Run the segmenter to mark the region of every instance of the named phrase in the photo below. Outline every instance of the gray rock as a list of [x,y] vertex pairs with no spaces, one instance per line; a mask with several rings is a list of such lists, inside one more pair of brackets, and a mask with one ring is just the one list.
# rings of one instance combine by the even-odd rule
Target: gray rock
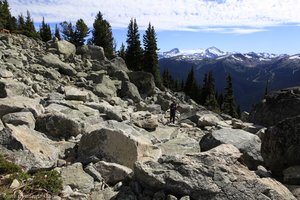
[[117,183],[124,180],[132,171],[130,168],[114,163],[109,163],[104,161],[100,161],[94,164],[94,168],[100,173],[103,178],[105,182],[111,185],[115,185]]
[[143,95],[149,96],[153,95],[155,90],[155,85],[154,78],[152,74],[147,72],[135,71],[137,72],[130,72],[128,73],[130,80],[138,89],[140,93],[141,94],[145,94]]
[[262,166],[260,164],[257,168],[257,170],[255,172],[258,176],[262,178],[267,177],[271,177],[271,175],[270,171],[269,171]]
[[121,70],[116,70],[118,71],[114,71],[110,72],[109,70],[109,75],[112,77],[116,78],[118,80],[125,81],[129,81],[129,77],[127,73],[125,71]]
[[106,115],[108,120],[115,120],[119,122],[123,121],[123,118],[121,113],[116,109],[110,108],[108,107],[105,112]]
[[20,126],[16,127],[10,124],[6,124],[8,128],[2,130],[0,134],[0,152],[7,155],[14,160],[15,163],[23,167],[26,171],[31,170],[46,169],[50,168],[55,167],[58,159],[59,153],[58,149],[55,147],[55,143],[47,138],[42,134],[38,132],[28,128],[27,126]]
[[189,196],[193,199],[209,199],[213,200],[228,199],[271,199],[275,200],[280,199],[296,199],[285,186],[273,179],[269,178],[258,178],[254,172],[250,171],[244,166],[238,162],[241,154],[237,148],[229,144],[225,145],[221,145],[209,151],[191,155],[163,157],[157,162],[153,161],[141,162],[136,162],[134,169],[135,178],[146,187],[157,191],[162,190],[168,193],[180,196]]
[[74,189],[78,189],[81,192],[88,194],[94,187],[94,181],[92,177],[86,173],[84,171],[81,163],[75,163],[72,165],[68,166],[61,169],[61,176],[63,181],[63,185],[69,185],[74,191]]
[[242,159],[243,157],[243,162],[251,169],[256,169],[259,164],[260,166],[263,162],[260,151],[261,143],[261,141],[259,137],[255,135],[245,131],[237,129],[220,129],[206,135],[201,139],[200,144],[201,151],[206,151],[211,149],[219,145],[224,144],[231,144],[238,148],[243,154]]
[[75,119],[71,118],[64,114],[56,112],[52,113],[50,113],[39,116],[36,121],[36,130],[37,130],[44,133],[49,136],[57,138],[69,138],[72,136],[76,136],[80,134],[83,134],[84,130],[83,124],[79,122]]
[[273,174],[281,176],[283,170],[289,167],[300,164],[300,137],[299,133],[300,129],[300,116],[296,117],[290,118],[282,121],[273,127],[269,128],[265,133],[262,139],[261,149],[261,153],[267,167],[271,170]]
[[118,192],[114,191],[113,189],[108,187],[109,188],[105,188],[104,190],[100,188],[101,189],[96,189],[91,192],[90,199],[95,200],[110,200],[115,199],[116,195],[117,197]]
[[142,137],[143,136],[138,137],[134,135],[117,129],[116,130],[105,128],[101,128],[103,129],[96,130],[88,134],[83,135],[80,141],[78,151],[79,156],[79,160],[84,163],[88,163],[92,161],[106,160],[107,161],[116,163],[132,168],[135,161],[139,160],[143,160],[156,159],[161,155],[161,150],[151,144],[147,139]]
[[0,78],[12,78],[13,77],[13,73],[12,72],[5,69],[2,69],[1,67],[0,72]]
[[76,51],[76,49],[75,45],[65,40],[60,40],[59,42],[59,40],[55,42],[54,45],[56,47],[57,51],[59,54],[63,54],[65,57],[69,57],[70,56],[75,55]]
[[123,98],[126,97],[131,99],[135,102],[137,102],[141,101],[141,97],[137,88],[134,84],[128,81],[123,81],[122,84],[121,88],[118,93],[119,96]]
[[292,88],[289,88],[278,91],[275,91],[267,95],[265,100],[255,106],[252,110],[250,114],[250,121],[256,124],[259,124],[267,127],[270,126],[275,125],[282,120],[299,115],[300,111],[300,106],[299,108],[300,100],[300,87],[296,87]]
[[144,129],[146,130],[153,131],[158,127],[158,123],[157,116],[151,114],[151,113],[144,111],[137,111],[139,112],[132,113],[131,117],[132,123],[139,127]]
[[72,66],[63,62],[56,56],[52,54],[46,54],[48,55],[44,55],[41,60],[42,64],[46,65],[46,66],[58,69],[58,71],[62,74],[71,76],[75,76],[77,72],[76,71],[75,69],[71,67]]
[[39,99],[33,99],[25,97],[19,96],[15,96],[13,97],[9,97],[1,99],[0,100],[0,117],[1,117],[9,113],[19,112],[24,110],[28,110],[36,117],[40,115],[44,112],[44,110],[43,106],[38,103],[40,103]]
[[179,199],[181,200],[190,200],[190,196],[184,196]]
[[168,141],[159,145],[157,145],[161,148],[163,155],[174,155],[172,156],[178,155],[182,155],[194,153],[198,153],[200,152],[200,148],[199,143],[197,140],[187,137],[178,137],[180,138],[175,138]]
[[0,98],[11,97],[16,96],[20,96],[24,95],[25,96],[29,96],[28,94],[29,88],[25,84],[15,81],[11,79],[0,79]]
[[89,165],[85,167],[84,171],[94,178],[94,180],[101,182],[103,181],[102,175],[98,172],[92,163],[89,164]]
[[101,76],[100,84],[97,84],[94,88],[94,92],[97,96],[102,97],[108,98],[111,97],[117,96],[117,88],[115,86],[113,81],[107,76]]
[[167,200],[179,200],[174,196],[172,195],[168,195],[166,199]]
[[65,96],[66,100],[73,100],[84,101],[84,102],[88,100],[88,91],[81,90],[77,88],[71,86],[67,86],[66,88],[65,86]]
[[25,125],[32,129],[36,128],[35,127],[35,119],[32,113],[30,112],[19,112],[15,113],[11,113],[7,114],[2,117],[2,121],[6,124],[11,124],[17,126],[21,125]]
[[117,57],[111,60],[112,65],[116,67],[116,68],[125,72],[128,72],[129,71],[124,60],[124,59],[121,58],[121,57]]
[[52,68],[46,67],[42,65],[36,64],[32,64],[31,66],[30,64],[30,69],[32,72],[33,73],[39,74],[46,78],[52,79],[53,80],[60,80],[61,76],[61,74],[56,70]]
[[96,60],[97,60],[101,61],[106,59],[105,57],[103,48],[98,46],[92,45],[84,45],[78,48],[77,49],[77,54],[79,54],[83,56],[85,58]]

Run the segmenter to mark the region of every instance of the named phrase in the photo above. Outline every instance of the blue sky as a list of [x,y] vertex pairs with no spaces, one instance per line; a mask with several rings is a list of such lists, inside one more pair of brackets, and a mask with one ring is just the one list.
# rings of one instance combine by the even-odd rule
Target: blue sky
[[180,49],[189,49],[206,48],[214,46],[224,51],[248,52],[252,51],[257,52],[281,53],[292,54],[300,53],[300,0],[163,0],[113,0],[109,1],[105,0],[8,0],[10,5],[12,14],[16,16],[29,10],[35,22],[41,22],[43,15],[47,23],[55,24],[65,20],[74,22],[81,18],[91,27],[97,12],[101,11],[106,19],[111,23],[114,36],[118,45],[126,41],[127,26],[131,18],[136,18],[142,35],[149,22],[154,26],[157,33],[158,45],[161,51],[167,51],[176,47]]

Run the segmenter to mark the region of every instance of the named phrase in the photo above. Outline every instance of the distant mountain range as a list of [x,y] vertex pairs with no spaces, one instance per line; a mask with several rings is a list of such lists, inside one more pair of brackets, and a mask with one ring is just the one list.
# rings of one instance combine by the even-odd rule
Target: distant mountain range
[[252,52],[248,53],[224,52],[215,47],[211,47],[207,49],[183,50],[175,48],[167,52],[159,53],[159,63],[161,72],[167,68],[174,79],[185,80],[188,73],[191,68],[194,67],[196,77],[199,83],[202,84],[204,74],[210,71],[213,72],[218,92],[224,92],[224,88],[226,85],[226,78],[227,74],[231,74],[233,82],[234,92],[237,103],[241,106],[242,110],[250,110],[251,106],[262,99],[267,82],[269,82],[269,90],[275,90],[300,85],[300,54],[292,55],[283,54],[279,55],[267,53],[256,53]]

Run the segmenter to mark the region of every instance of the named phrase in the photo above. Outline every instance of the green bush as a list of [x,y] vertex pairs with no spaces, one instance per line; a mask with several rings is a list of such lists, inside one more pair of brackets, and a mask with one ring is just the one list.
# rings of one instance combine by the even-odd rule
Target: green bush
[[33,182],[32,187],[35,188],[39,188],[44,189],[53,193],[57,193],[61,191],[63,187],[62,184],[62,180],[59,173],[57,171],[53,170],[49,171],[41,171],[36,173],[33,177]]
[[8,161],[1,155],[0,156],[0,174],[9,174],[18,172],[22,172],[22,171],[21,167],[13,163]]

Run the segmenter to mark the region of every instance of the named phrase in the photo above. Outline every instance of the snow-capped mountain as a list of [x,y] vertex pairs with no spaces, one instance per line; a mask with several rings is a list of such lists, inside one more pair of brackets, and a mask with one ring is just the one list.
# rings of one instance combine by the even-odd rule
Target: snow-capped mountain
[[213,59],[217,58],[221,56],[225,56],[229,54],[228,52],[224,52],[215,47],[209,47],[211,48],[203,49],[184,50],[180,50],[177,48],[175,48],[171,50],[166,52],[162,52],[158,54],[159,59],[166,58],[171,58],[175,57],[179,59],[183,59],[198,60],[205,59],[203,58]]
[[166,52],[162,52],[158,53],[158,55],[159,59],[168,58],[173,58],[177,60],[192,60],[213,59],[218,59],[216,60],[225,59],[230,59],[242,62],[247,60],[260,61],[269,61],[276,58],[288,56],[284,54],[283,55],[279,55],[270,53],[259,53],[251,52],[247,53],[229,52],[225,52],[215,47],[209,47],[211,48],[204,49],[182,50],[177,49],[179,48],[175,48],[171,50]]

